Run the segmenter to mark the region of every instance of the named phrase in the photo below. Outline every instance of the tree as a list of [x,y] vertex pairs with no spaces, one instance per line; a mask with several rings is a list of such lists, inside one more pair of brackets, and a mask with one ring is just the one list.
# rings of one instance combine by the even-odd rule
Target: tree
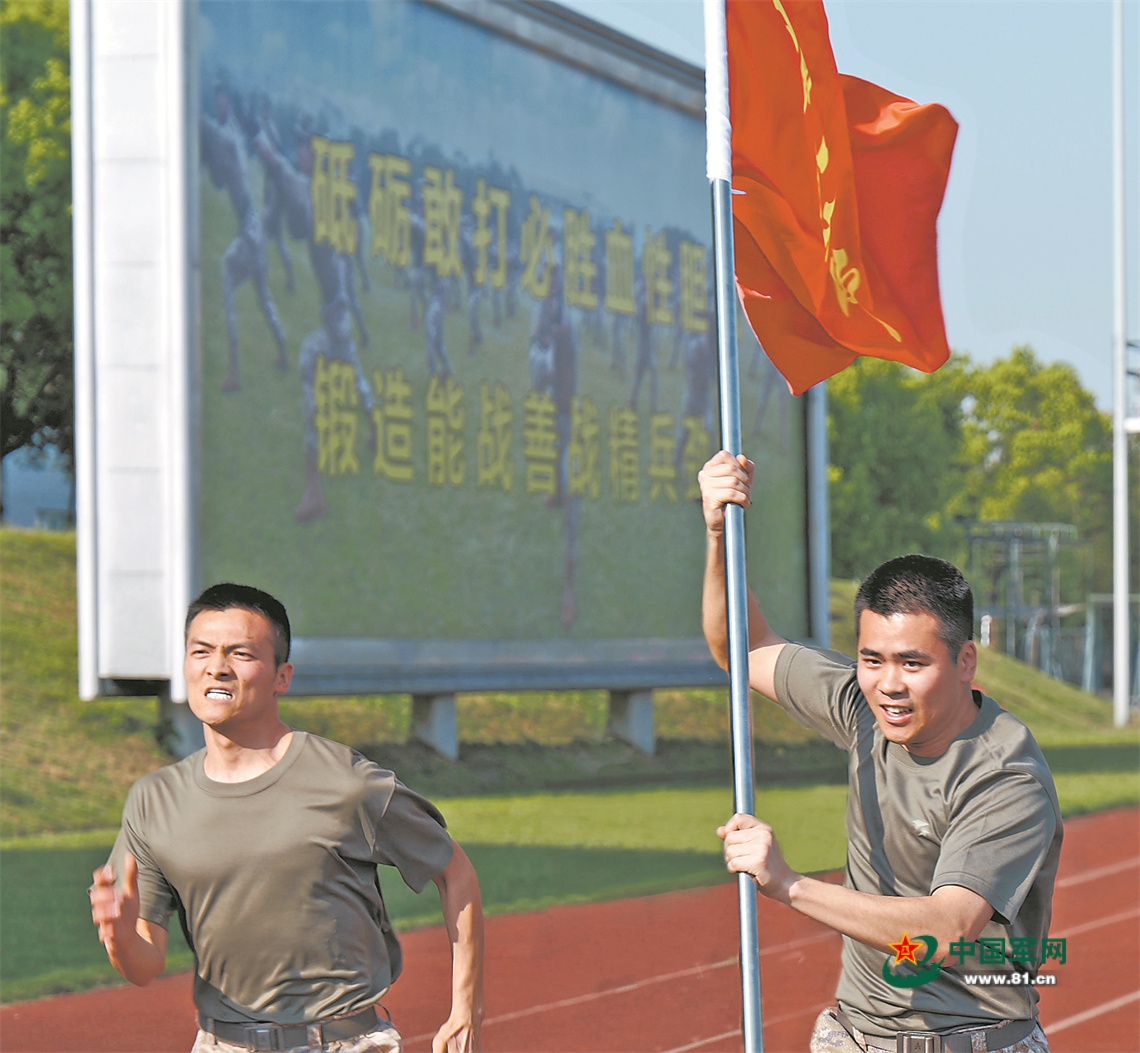
[[[862,577],[882,560],[907,551],[923,551],[961,563],[966,556],[960,520],[1014,520],[1073,524],[1093,551],[1094,589],[1110,589],[1112,569],[1112,448],[1110,415],[1100,412],[1070,365],[1041,363],[1029,347],[1015,347],[1009,357],[978,367],[962,354],[928,377],[892,363],[863,358],[829,383],[830,487],[833,569],[838,576]],[[1133,530],[1140,528],[1140,502],[1132,502]],[[1140,481],[1133,464],[1131,494]]]
[[1071,366],[1061,363],[1041,364],[1030,347],[1019,346],[1008,357],[972,373],[963,409],[962,452],[967,468],[961,488],[948,510],[973,519],[1068,523],[1076,526],[1081,539],[1093,545],[1095,587],[1108,589],[1111,582],[1112,521],[1112,428],[1110,415],[1101,412]]
[[899,364],[863,357],[829,382],[830,501],[833,573],[841,577],[862,577],[886,558],[916,550],[955,559],[961,535],[945,512],[961,483],[962,471],[959,461],[963,392],[968,373],[968,361],[957,357],[930,378]]
[[0,10],[0,286],[0,456],[25,446],[40,448],[54,443],[70,468],[74,449],[73,337],[69,45],[68,4],[55,0],[5,0]]

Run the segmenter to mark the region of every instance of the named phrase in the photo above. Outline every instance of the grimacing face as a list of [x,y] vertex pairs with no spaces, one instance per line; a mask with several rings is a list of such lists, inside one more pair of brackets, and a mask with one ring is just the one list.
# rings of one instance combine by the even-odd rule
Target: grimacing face
[[277,720],[276,696],[288,691],[293,666],[287,662],[278,666],[274,652],[276,638],[273,626],[264,615],[244,608],[234,607],[220,611],[208,610],[200,612],[191,622],[187,634],[184,670],[191,710],[205,724],[219,730]]
[[857,679],[884,737],[918,756],[938,756],[945,752],[952,740],[968,727],[978,713],[969,687],[976,670],[976,646],[968,640],[955,658],[940,638],[938,618],[926,612],[904,613],[883,616],[864,609],[859,620]]

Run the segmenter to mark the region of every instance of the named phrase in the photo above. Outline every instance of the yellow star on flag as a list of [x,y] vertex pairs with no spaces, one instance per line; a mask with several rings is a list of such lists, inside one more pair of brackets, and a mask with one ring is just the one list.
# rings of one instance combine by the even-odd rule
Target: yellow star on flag
[[918,964],[915,955],[917,950],[921,948],[921,944],[910,941],[908,933],[904,932],[902,939],[899,943],[889,944],[890,948],[896,952],[895,965],[899,964],[905,961],[908,961],[913,964]]

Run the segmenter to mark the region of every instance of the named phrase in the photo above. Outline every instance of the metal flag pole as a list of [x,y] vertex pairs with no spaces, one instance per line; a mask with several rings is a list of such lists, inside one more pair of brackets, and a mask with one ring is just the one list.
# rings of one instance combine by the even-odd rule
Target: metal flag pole
[[[722,447],[733,455],[742,453],[736,323],[736,300],[731,191],[731,127],[729,113],[725,11],[725,0],[704,0],[706,71],[707,171],[712,195],[715,291]],[[734,808],[737,813],[754,814],[752,731],[748,678],[747,600],[743,508],[732,503],[726,507],[725,537],[731,722],[734,780]],[[750,874],[738,875],[744,1047],[747,1053],[763,1053],[756,889]]]

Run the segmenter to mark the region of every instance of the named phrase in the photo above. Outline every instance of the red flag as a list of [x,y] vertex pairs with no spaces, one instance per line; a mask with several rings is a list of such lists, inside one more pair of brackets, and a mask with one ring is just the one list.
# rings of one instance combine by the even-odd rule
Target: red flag
[[764,349],[797,395],[846,367],[860,354],[889,359],[932,373],[949,357],[938,287],[936,227],[958,126],[945,107],[915,103],[867,82],[838,74],[831,48],[822,0],[726,0],[733,181],[733,204],[737,285],[747,316]]

